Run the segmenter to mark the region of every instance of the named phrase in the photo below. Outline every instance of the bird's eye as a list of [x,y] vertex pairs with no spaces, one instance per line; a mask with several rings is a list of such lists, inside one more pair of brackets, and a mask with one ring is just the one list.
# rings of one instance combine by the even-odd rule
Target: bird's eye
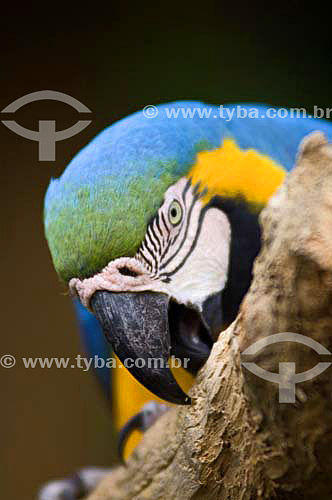
[[182,217],[182,208],[179,202],[175,200],[171,203],[171,204],[169,208],[169,212],[168,214],[170,223],[174,226],[178,224],[181,221]]

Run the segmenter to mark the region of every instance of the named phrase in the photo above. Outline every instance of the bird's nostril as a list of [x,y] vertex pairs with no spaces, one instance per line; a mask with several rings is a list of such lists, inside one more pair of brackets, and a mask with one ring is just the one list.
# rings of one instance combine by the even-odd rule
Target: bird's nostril
[[138,275],[138,273],[137,272],[132,270],[127,267],[122,267],[118,269],[119,273],[126,276],[137,277]]

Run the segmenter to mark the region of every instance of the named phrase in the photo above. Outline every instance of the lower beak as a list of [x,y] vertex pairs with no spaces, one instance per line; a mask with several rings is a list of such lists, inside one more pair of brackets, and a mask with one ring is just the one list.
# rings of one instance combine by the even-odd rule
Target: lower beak
[[117,293],[105,291],[96,291],[91,300],[91,305],[94,312],[101,324],[107,339],[111,344],[115,353],[124,365],[138,381],[153,393],[162,399],[177,404],[190,404],[190,399],[182,390],[173,376],[168,364],[170,355],[171,345],[168,321],[168,306],[169,300],[166,294],[150,292],[128,293]]

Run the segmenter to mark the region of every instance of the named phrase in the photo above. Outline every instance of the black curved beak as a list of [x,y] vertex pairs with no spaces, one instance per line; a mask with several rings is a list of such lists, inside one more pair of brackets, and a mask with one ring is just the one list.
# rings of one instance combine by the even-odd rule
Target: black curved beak
[[182,390],[173,376],[168,364],[171,348],[171,344],[168,320],[168,306],[169,300],[166,294],[152,292],[124,293],[117,293],[105,291],[96,291],[91,300],[91,305],[94,312],[101,324],[107,339],[111,344],[115,353],[130,372],[137,380],[153,393],[162,399],[177,404],[190,404],[190,399]]

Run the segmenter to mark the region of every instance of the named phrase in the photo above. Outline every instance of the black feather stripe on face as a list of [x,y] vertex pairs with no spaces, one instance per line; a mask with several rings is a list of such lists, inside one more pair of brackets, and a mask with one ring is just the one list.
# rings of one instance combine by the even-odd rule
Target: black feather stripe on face
[[260,207],[249,205],[244,199],[238,198],[231,199],[216,196],[209,201],[209,206],[217,208],[223,211],[227,216],[231,226],[231,242],[229,268],[227,282],[222,294],[223,319],[225,324],[229,324],[236,318],[240,304],[249,288],[252,278],[252,270],[254,261],[260,251],[261,245],[261,230],[258,219]]

